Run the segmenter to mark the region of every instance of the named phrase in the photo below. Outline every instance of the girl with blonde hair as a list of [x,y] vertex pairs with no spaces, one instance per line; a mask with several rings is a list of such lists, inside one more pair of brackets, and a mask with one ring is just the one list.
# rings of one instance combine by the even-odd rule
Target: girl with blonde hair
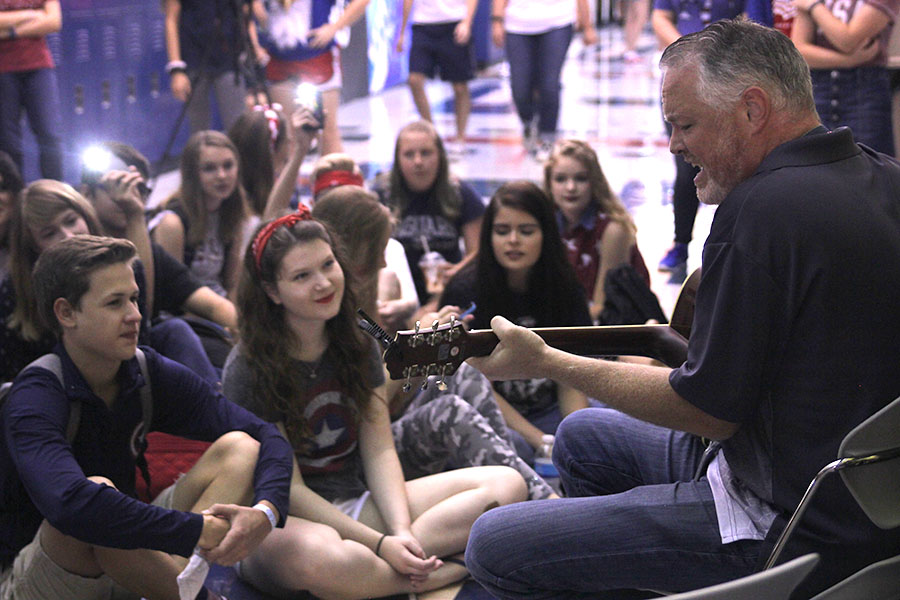
[[21,193],[20,200],[13,213],[10,225],[10,244],[9,275],[0,282],[0,382],[12,380],[20,369],[36,358],[51,350],[55,342],[55,336],[42,322],[38,314],[32,281],[32,270],[41,252],[63,239],[80,234],[102,235],[102,229],[93,206],[70,185],[54,180],[42,179],[29,184]]
[[585,141],[566,139],[557,142],[544,166],[544,190],[555,202],[560,232],[570,261],[589,301],[590,317],[596,321],[603,309],[605,300],[604,282],[608,273],[620,265],[630,264],[646,284],[650,285],[649,273],[637,246],[635,225],[621,201],[612,190],[602,170],[595,152]]

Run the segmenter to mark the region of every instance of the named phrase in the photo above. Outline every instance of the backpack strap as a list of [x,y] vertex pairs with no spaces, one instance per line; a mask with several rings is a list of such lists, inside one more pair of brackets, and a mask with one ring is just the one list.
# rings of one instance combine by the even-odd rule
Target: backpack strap
[[[137,455],[136,460],[149,492],[151,484],[149,471],[144,453],[147,447],[146,436],[151,427],[153,410],[152,399],[152,390],[146,356],[141,349],[137,347],[136,356],[145,383],[139,390],[142,407],[143,428],[137,440]],[[29,363],[22,371],[32,367],[39,367],[49,371],[55,375],[61,386],[65,387],[63,379],[61,362],[59,356],[53,353],[48,353]],[[82,408],[81,400],[70,401],[70,409],[66,432],[66,440],[71,445],[77,434],[80,424]],[[0,390],[0,406],[4,402],[12,383],[6,383]]]
[[145,455],[148,445],[146,437],[151,427],[153,410],[151,381],[150,379],[146,356],[140,348],[136,348],[136,357],[144,380],[144,384],[139,391],[142,406],[143,424],[142,430],[137,440],[137,450],[136,463],[140,471],[146,485],[146,489],[149,497],[151,488],[151,478],[147,461]]
[[[59,356],[53,353],[48,353],[36,359],[27,365],[21,370],[23,371],[31,367],[39,367],[49,371],[54,374],[62,387],[65,388],[63,377],[61,362]],[[69,417],[66,430],[66,441],[71,445],[77,434],[80,424],[82,404],[79,400],[70,402]]]

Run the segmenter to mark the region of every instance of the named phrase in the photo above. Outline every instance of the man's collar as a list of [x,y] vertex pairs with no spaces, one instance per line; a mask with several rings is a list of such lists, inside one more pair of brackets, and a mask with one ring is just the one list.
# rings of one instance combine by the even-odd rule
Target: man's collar
[[845,159],[863,152],[855,142],[849,127],[840,127],[831,132],[820,125],[801,136],[779,145],[766,156],[756,170],[756,174],[785,167],[800,166],[807,166]]

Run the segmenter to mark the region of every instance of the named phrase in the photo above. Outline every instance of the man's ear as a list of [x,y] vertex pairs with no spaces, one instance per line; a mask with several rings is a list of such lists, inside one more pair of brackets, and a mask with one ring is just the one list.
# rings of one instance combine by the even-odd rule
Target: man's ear
[[60,325],[63,329],[75,327],[75,314],[76,310],[66,298],[60,297],[55,300],[53,304],[53,311],[56,318]]
[[753,86],[746,89],[741,96],[742,107],[746,116],[747,122],[750,126],[752,132],[757,132],[765,127],[771,117],[772,111],[772,106],[771,99],[768,93],[760,87]]

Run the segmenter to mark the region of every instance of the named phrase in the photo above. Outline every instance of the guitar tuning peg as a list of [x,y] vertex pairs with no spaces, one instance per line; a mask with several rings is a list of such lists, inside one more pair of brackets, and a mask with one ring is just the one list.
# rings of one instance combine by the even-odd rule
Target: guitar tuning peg
[[439,320],[437,319],[435,319],[432,324],[432,331],[435,332],[437,331],[439,324]]
[[412,367],[406,367],[403,371],[403,375],[407,378],[402,387],[403,392],[409,392],[411,388],[411,378],[413,374],[414,368]]
[[425,390],[427,389],[428,385],[428,381],[427,377],[425,377],[421,385],[420,389],[424,391]]
[[437,383],[437,386],[440,391],[446,391],[448,387],[444,380],[448,370],[452,370],[452,366],[448,364],[444,364],[441,369],[440,377]]

